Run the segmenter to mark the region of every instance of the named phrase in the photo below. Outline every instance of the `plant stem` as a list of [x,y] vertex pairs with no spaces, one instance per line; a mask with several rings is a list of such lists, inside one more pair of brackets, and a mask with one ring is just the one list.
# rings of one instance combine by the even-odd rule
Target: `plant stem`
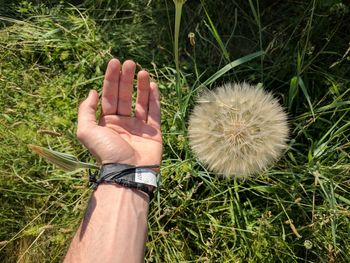
[[182,7],[185,1],[178,1],[174,0],[175,6],[175,26],[174,45],[174,54],[176,70],[177,74],[176,79],[176,91],[178,96],[179,102],[180,106],[181,104],[181,96],[182,98],[181,89],[180,71],[179,64],[179,35],[181,19],[182,11]]

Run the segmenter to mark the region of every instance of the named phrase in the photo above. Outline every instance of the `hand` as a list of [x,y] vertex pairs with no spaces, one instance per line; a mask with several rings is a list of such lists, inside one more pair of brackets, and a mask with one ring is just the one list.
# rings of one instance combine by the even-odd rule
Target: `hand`
[[145,165],[160,165],[162,152],[162,140],[160,128],[160,109],[159,94],[156,83],[150,82],[148,72],[141,70],[137,76],[137,95],[135,111],[135,117],[132,116],[132,100],[133,82],[136,66],[134,62],[129,60],[124,62],[122,66],[118,59],[112,59],[109,63],[105,75],[102,93],[102,114],[97,124],[96,118],[96,111],[99,98],[96,90],[91,90],[87,98],[79,106],[77,137],[97,159],[101,164],[112,163],[120,163],[138,166]]

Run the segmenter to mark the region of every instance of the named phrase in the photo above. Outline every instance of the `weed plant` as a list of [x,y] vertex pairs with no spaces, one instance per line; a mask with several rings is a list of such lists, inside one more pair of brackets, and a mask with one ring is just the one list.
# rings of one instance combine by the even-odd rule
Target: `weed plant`
[[[60,262],[83,215],[91,190],[87,188],[87,170],[65,173],[31,153],[26,145],[35,144],[74,155],[84,162],[95,162],[75,138],[77,106],[91,88],[100,89],[106,64],[114,55],[122,60],[131,58],[138,62],[139,68],[147,68],[159,84],[162,96],[162,128],[164,139],[164,149],[161,186],[150,206],[149,233],[145,258],[147,262],[350,262],[350,124],[349,9],[349,2],[340,0],[282,1],[187,1],[183,4],[178,49],[178,72],[174,62],[174,35],[175,6],[172,1],[147,1],[74,0],[68,1],[20,1],[6,2],[0,9],[0,211],[0,262]],[[289,114],[290,140],[284,157],[271,169],[246,180],[221,179],[203,167],[190,150],[187,138],[187,122],[196,96],[205,87],[210,89],[226,82],[240,82],[244,80],[273,92]]]

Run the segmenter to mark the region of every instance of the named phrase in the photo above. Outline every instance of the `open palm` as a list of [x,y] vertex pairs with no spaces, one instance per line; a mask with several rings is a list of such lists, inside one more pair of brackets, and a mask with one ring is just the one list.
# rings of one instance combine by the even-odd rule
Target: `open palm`
[[96,120],[96,112],[98,101],[98,94],[95,90],[90,91],[88,98],[81,103],[79,110],[77,135],[79,139],[99,161],[104,164],[109,163],[119,163],[139,166],[142,165],[160,165],[162,150],[162,141],[160,127],[160,107],[159,96],[157,85],[149,80],[149,74],[143,70],[138,73],[137,82],[137,95],[135,111],[135,116],[132,116],[132,100],[133,82],[136,64],[132,61],[125,61],[122,67],[118,59],[112,59],[108,65],[105,76],[102,94],[102,115],[98,123]]

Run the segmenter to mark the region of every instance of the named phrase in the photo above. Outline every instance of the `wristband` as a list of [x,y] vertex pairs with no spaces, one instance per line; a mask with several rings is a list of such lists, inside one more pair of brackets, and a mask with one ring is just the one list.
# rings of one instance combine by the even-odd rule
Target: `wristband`
[[104,164],[100,169],[100,175],[98,180],[96,171],[93,175],[89,169],[89,182],[95,190],[100,183],[115,183],[121,185],[125,187],[137,189],[142,191],[148,194],[151,200],[152,199],[154,190],[157,188],[159,175],[154,171],[150,168],[160,168],[156,165],[148,166],[140,166],[138,167],[130,165],[124,164],[111,163],[109,164]]

